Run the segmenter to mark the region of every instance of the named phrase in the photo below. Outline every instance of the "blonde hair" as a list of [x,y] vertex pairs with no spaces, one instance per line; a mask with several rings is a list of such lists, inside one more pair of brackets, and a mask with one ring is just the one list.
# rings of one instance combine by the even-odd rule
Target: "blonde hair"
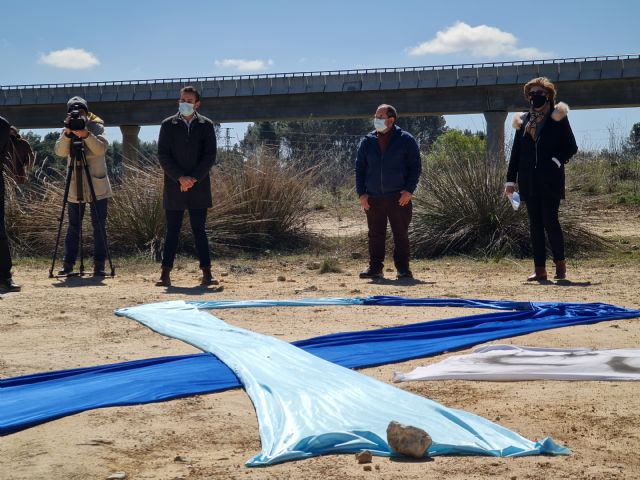
[[549,96],[549,101],[551,106],[555,106],[555,100],[557,95],[557,91],[555,86],[548,78],[544,77],[539,77],[532,79],[525,84],[523,89],[524,93],[525,100],[529,101],[529,93],[532,87],[537,86],[544,88],[547,92]]

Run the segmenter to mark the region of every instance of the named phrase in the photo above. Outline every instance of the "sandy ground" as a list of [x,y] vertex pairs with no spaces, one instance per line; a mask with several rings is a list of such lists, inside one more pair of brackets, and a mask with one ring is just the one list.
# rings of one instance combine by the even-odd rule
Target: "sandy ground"
[[[356,478],[414,479],[444,478],[451,479],[499,478],[512,479],[640,479],[640,384],[631,382],[486,382],[442,381],[399,384],[403,388],[450,406],[477,413],[534,440],[549,436],[573,450],[569,457],[492,458],[488,457],[438,457],[430,461],[405,462],[375,457],[369,472],[350,455],[332,455],[257,469],[246,468],[243,463],[260,450],[256,417],[248,396],[241,389],[146,405],[95,410],[53,421],[0,439],[0,479],[104,479],[115,472],[126,472],[128,479],[210,479],[214,478],[271,479],[333,479]],[[299,298],[303,296],[361,296],[381,294],[406,296],[602,302],[640,309],[640,262],[621,256],[614,260],[570,261],[568,284],[526,284],[531,262],[506,259],[497,264],[459,258],[414,262],[413,269],[418,281],[399,284],[390,271],[385,282],[373,283],[356,277],[365,262],[345,256],[339,259],[344,272],[321,275],[306,264],[324,257],[275,255],[261,260],[220,260],[214,266],[225,290],[216,293],[197,287],[199,272],[193,259],[180,258],[172,289],[154,287],[158,266],[130,261],[118,266],[117,278],[100,280],[74,278],[66,282],[47,278],[47,263],[18,263],[15,276],[24,291],[0,296],[0,377],[5,377],[168,355],[197,352],[192,346],[159,335],[132,321],[112,315],[114,308],[173,299],[226,299]],[[479,311],[442,308],[322,307],[218,311],[219,316],[230,323],[289,341],[332,332],[369,329],[474,313]],[[640,318],[540,332],[499,342],[538,346],[607,348],[639,347],[640,343]],[[388,383],[394,370],[404,371],[445,358],[439,356],[361,371]]]

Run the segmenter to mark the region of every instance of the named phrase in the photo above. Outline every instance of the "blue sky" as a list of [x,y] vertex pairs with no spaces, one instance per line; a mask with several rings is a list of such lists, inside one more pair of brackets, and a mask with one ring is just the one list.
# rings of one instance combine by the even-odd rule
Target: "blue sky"
[[[106,2],[54,2],[42,0],[23,0],[5,5],[0,33],[0,85],[121,80],[382,67],[395,67],[640,53],[640,2],[636,0],[532,2],[457,0],[453,2],[328,0],[317,2],[275,0],[265,1],[218,1],[192,0],[188,2],[113,0]],[[607,147],[611,136],[626,137],[633,123],[640,121],[640,108],[607,110],[573,111],[569,116],[582,149]],[[448,126],[484,130],[482,115],[446,116]],[[141,138],[149,141],[157,136],[157,127],[142,127]],[[234,136],[242,136],[247,124],[227,124]],[[112,140],[120,137],[119,129],[108,129]]]

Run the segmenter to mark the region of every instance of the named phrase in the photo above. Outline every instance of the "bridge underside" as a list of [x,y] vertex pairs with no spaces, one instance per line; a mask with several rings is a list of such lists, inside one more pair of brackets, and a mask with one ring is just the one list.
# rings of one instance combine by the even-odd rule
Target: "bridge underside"
[[[258,95],[210,96],[203,95],[201,112],[218,123],[315,119],[341,119],[371,117],[378,103],[394,104],[401,115],[434,115],[484,113],[487,121],[488,158],[497,161],[504,158],[504,122],[507,112],[527,109],[522,93],[522,84],[476,86],[353,91]],[[177,85],[174,98],[121,101],[90,101],[90,109],[103,118],[107,126],[122,126],[125,152],[134,156],[137,139],[137,128],[142,125],[159,125],[164,118],[176,113],[179,88]],[[632,107],[640,106],[640,78],[585,80],[557,82],[559,100],[565,101],[573,109]],[[66,111],[66,103],[3,105],[1,113],[19,128],[60,128]]]

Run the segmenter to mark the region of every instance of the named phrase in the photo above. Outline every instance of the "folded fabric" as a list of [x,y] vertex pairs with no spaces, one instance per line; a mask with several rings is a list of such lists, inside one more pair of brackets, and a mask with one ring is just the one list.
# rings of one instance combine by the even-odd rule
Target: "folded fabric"
[[[640,311],[599,303],[549,303],[463,299],[413,298],[380,296],[363,298],[318,298],[294,300],[264,300],[187,302],[201,309],[212,309],[287,306],[350,305],[483,308],[501,311],[457,318],[438,320],[375,330],[337,333],[294,342],[299,347],[321,358],[349,368],[358,368],[393,363],[473,346],[481,343],[547,329],[618,319],[640,317]],[[42,373],[0,380],[0,435],[5,435],[58,418],[96,408],[141,404],[240,387],[239,381],[226,366],[210,353],[139,360],[114,364]]]
[[427,430],[433,441],[427,455],[458,454],[476,454],[498,456],[519,456],[539,454],[569,454],[569,450],[548,439],[536,443],[486,419],[464,411],[447,408],[437,403],[321,359],[283,341],[233,326],[185,302],[173,301],[122,309],[116,313],[140,322],[158,333],[182,340],[196,347],[214,354],[238,376],[255,406],[263,451],[245,464],[249,466],[262,466],[285,461],[332,453],[351,453],[367,449],[379,456],[396,456],[386,441],[386,427],[393,420]]
[[393,378],[395,382],[422,380],[476,380],[499,381],[537,380],[580,380],[615,381],[640,380],[640,349],[625,349],[591,350],[586,348],[570,349],[561,349],[507,345],[489,345],[476,348],[472,354],[452,356],[440,362],[417,368],[406,374],[395,372]]

